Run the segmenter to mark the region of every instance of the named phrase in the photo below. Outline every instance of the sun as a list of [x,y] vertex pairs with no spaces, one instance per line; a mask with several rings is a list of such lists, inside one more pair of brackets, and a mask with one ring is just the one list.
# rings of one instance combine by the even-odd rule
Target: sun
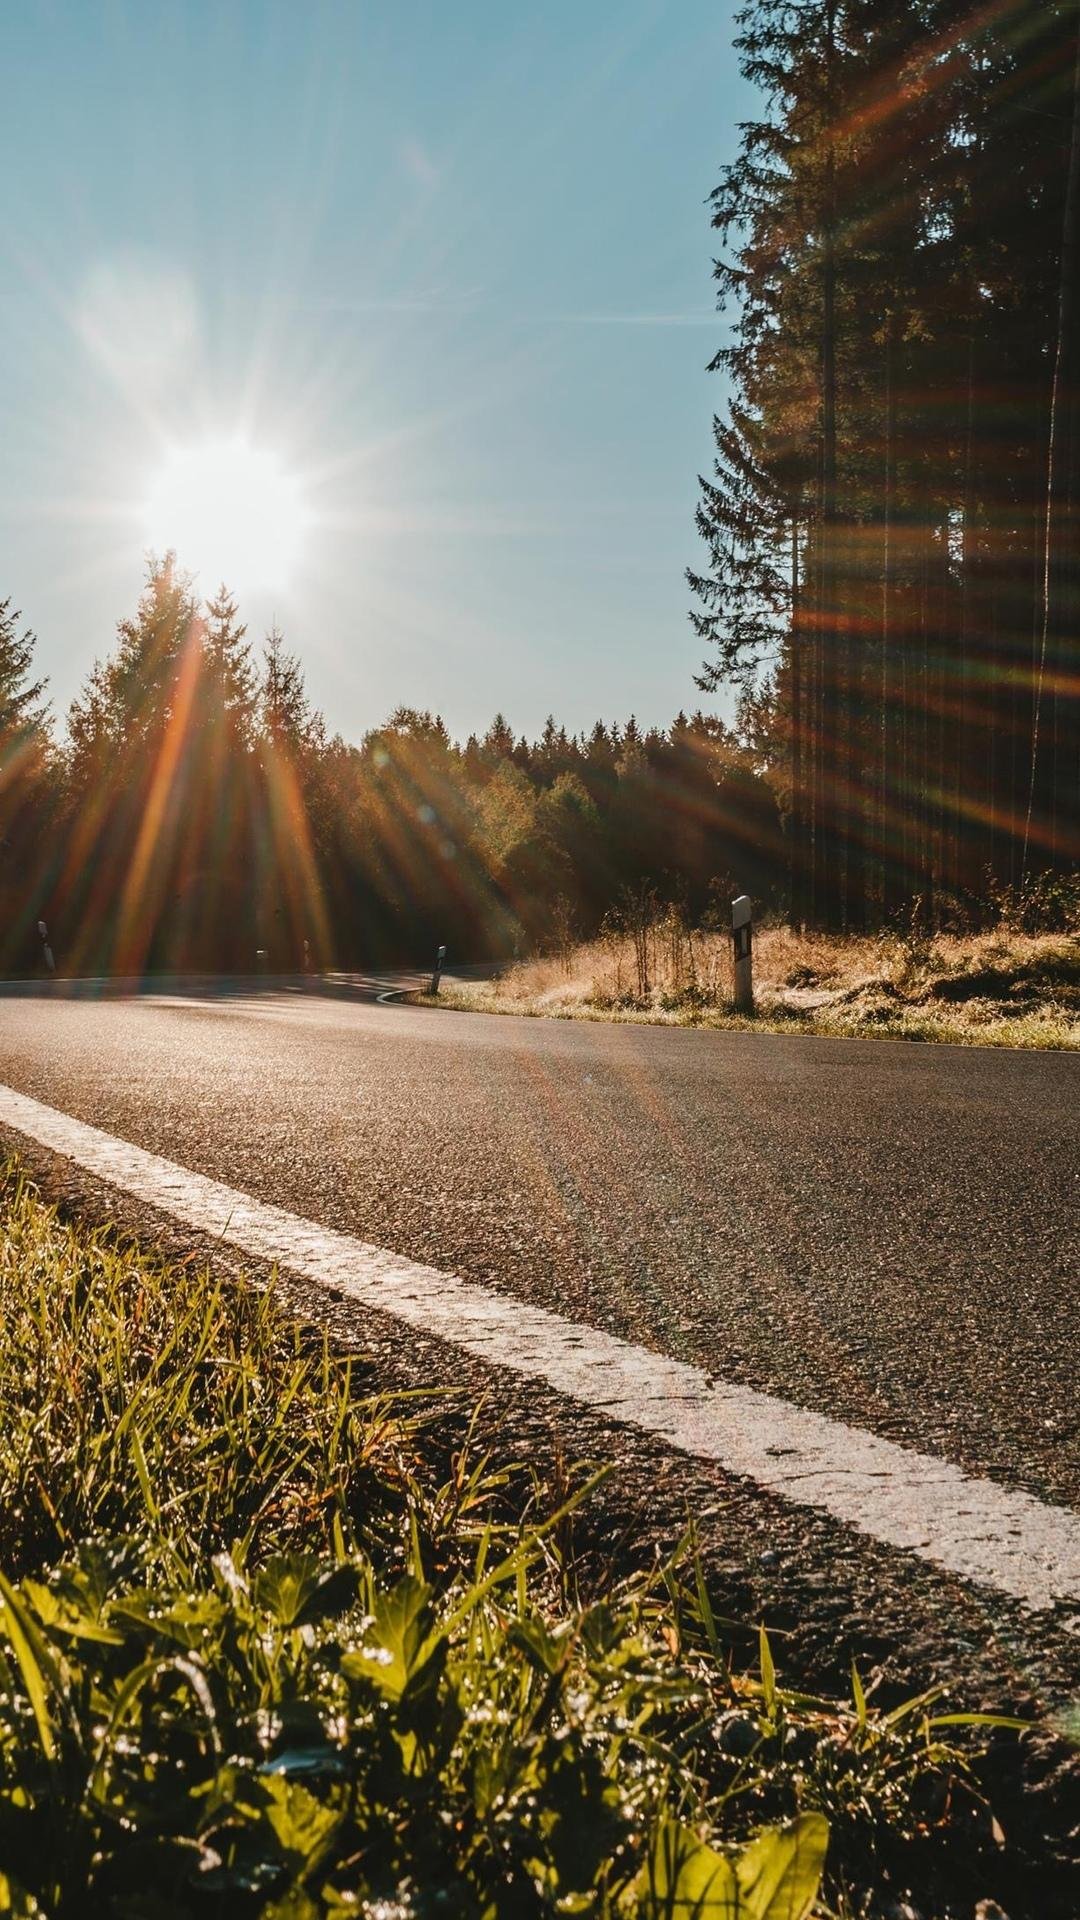
[[288,472],[277,455],[236,438],[171,449],[147,497],[144,518],[149,545],[156,551],[174,550],[182,566],[196,573],[206,587],[223,581],[235,589],[284,587],[295,572],[309,519],[300,481]]

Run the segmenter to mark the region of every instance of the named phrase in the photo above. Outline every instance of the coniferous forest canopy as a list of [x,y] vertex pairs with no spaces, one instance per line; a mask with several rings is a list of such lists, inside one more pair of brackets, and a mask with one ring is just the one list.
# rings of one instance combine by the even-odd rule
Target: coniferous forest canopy
[[726,379],[713,473],[702,482],[691,618],[705,648],[701,688],[739,690],[735,725],[700,712],[659,731],[628,722],[571,738],[553,719],[531,744],[497,716],[484,734],[454,743],[437,715],[402,709],[355,746],[331,734],[307,698],[301,666],[280,633],[254,648],[226,587],[204,604],[174,557],[151,561],[141,602],[89,676],[57,740],[34,663],[34,638],[9,600],[0,609],[0,959],[8,969],[35,965],[43,917],[64,972],[251,967],[260,948],[271,967],[421,962],[441,939],[457,958],[494,956],[592,931],[630,895],[654,887],[699,918],[744,890],[802,924],[855,931],[909,914],[978,916],[988,899],[1074,865],[1080,852],[1080,247],[1080,6],[1069,0],[756,0],[740,14],[739,55],[762,105],[711,199],[721,255],[714,269],[731,330],[713,365]]
[[1018,883],[1035,870],[1073,865],[1080,850],[1080,610],[1078,606],[1080,109],[1077,0],[755,0],[740,13],[740,60],[766,105],[712,196],[720,295],[732,308],[732,337],[714,363],[729,375],[732,402],[716,423],[716,470],[703,486],[699,516],[709,564],[694,576],[697,629],[709,646],[705,683],[768,669],[770,754],[785,812],[794,921],[856,930],[910,903]]
[[0,711],[10,745],[4,756],[3,943],[8,966],[32,966],[40,958],[39,917],[65,971],[131,973],[147,968],[252,969],[260,947],[270,968],[426,961],[443,940],[456,957],[499,955],[593,930],[622,893],[652,879],[699,916],[745,872],[765,898],[782,886],[784,851],[777,805],[751,748],[715,717],[681,715],[667,732],[598,723],[586,737],[571,738],[552,719],[531,745],[497,716],[483,735],[456,745],[437,715],[402,709],[355,747],[331,736],[306,696],[301,666],[278,632],[255,650],[226,589],[201,606],[186,575],[168,558],[153,564],[135,617],[121,623],[113,653],[95,666],[68,716],[68,742],[61,751],[51,743],[29,673],[32,647],[9,606],[0,629]]

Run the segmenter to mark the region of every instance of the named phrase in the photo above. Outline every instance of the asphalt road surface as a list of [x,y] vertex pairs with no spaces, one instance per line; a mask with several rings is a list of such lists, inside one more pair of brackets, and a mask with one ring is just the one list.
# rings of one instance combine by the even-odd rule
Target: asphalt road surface
[[[287,991],[274,984],[93,999],[0,990],[0,1085],[276,1208],[573,1322],[946,1462],[1074,1515],[1080,1507],[1078,1283],[1080,1279],[1080,1058],[1063,1055],[535,1020],[378,1003],[376,981]],[[373,1352],[388,1378],[488,1389],[499,1443],[541,1457],[554,1425],[578,1453],[621,1454],[628,1499],[645,1530],[671,1538],[693,1510],[732,1602],[787,1626],[784,1656],[809,1673],[841,1672],[853,1646],[911,1682],[959,1673],[965,1705],[1076,1705],[1080,1604],[1035,1616],[791,1501],[780,1502],[705,1463],[674,1459],[656,1439],[566,1415],[558,1396],[519,1378],[494,1379],[448,1335],[428,1341],[316,1284],[300,1300],[350,1342]],[[1075,1858],[1075,1774],[1036,1744],[1021,1796],[1034,1847],[1050,1834],[1055,1877]],[[23,1152],[49,1192],[157,1234],[163,1221],[33,1148],[0,1120],[0,1137]],[[165,1244],[190,1249],[188,1228]]]
[[1079,1505],[1080,1059],[1061,1055],[547,1021],[381,1005],[359,987],[356,999],[281,993],[105,1000],[0,999],[0,1081],[155,1152],[321,1223],[928,1452],[1057,1502]]

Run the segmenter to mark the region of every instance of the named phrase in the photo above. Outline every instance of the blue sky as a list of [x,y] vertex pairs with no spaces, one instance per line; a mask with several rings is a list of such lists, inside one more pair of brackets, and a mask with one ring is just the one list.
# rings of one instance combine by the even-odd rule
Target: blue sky
[[355,739],[398,702],[439,708],[455,733],[482,727],[500,706],[519,730],[536,731],[549,710],[576,729],[600,715],[663,721],[696,698],[684,568],[699,558],[692,516],[720,382],[703,371],[722,334],[713,306],[706,199],[749,104],[731,52],[731,8],[707,0],[175,0],[24,0],[0,11],[5,272],[0,287],[0,597],[11,593],[36,631],[59,713],[138,596],[146,541],[145,505],[170,450],[241,433],[301,478],[312,519],[290,581],[242,594],[253,637],[277,616],[332,727]]

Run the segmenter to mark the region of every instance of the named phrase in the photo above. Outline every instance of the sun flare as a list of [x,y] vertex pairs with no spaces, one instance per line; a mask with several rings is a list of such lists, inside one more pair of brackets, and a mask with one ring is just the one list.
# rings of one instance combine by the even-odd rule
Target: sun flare
[[297,566],[309,517],[298,478],[287,471],[276,455],[238,438],[171,449],[146,501],[145,522],[149,543],[155,551],[175,550],[181,564],[196,573],[206,589],[223,580],[236,589],[286,586]]

